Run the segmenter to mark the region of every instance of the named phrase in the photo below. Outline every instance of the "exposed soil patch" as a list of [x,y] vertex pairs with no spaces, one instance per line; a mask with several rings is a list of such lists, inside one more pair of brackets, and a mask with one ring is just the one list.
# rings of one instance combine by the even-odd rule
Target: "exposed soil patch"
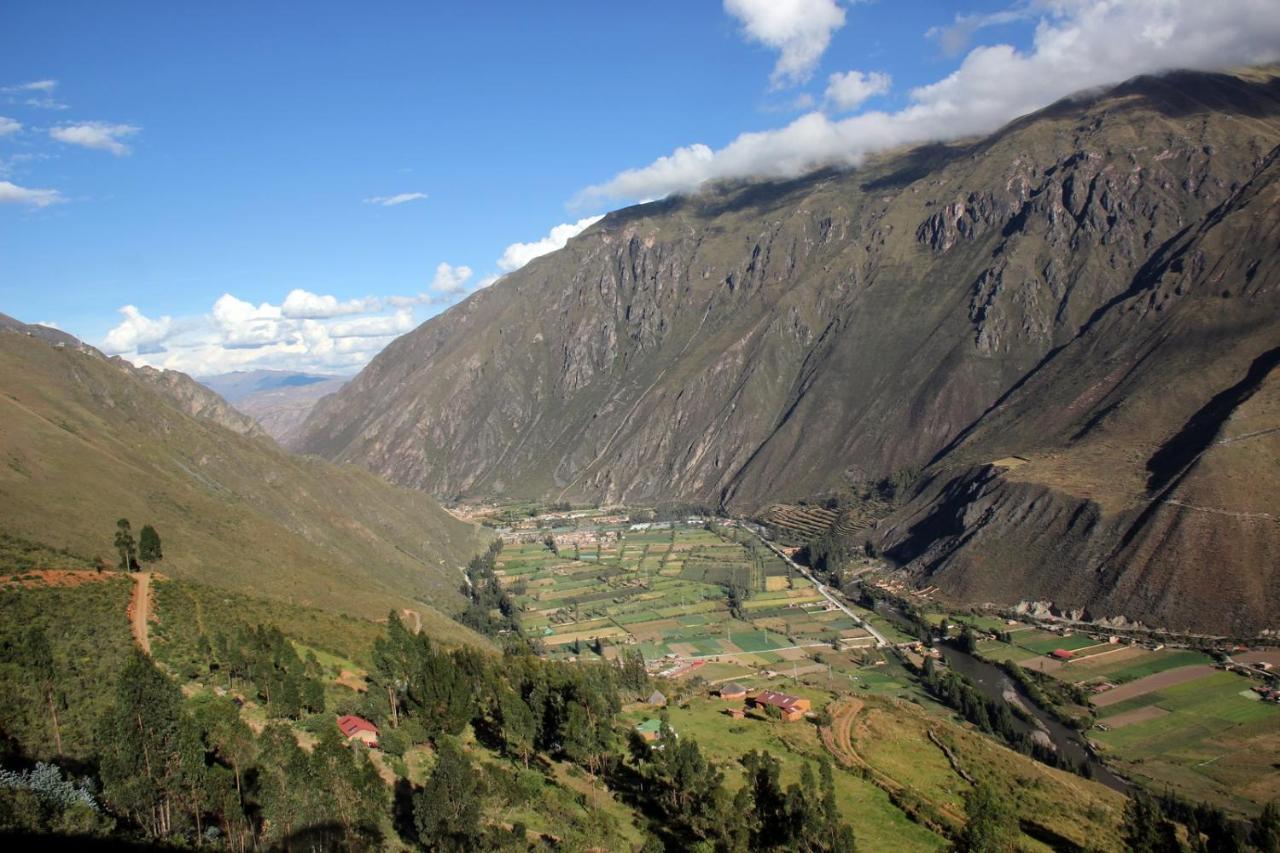
[[1197,665],[1173,669],[1151,675],[1119,686],[1094,697],[1093,704],[1098,707],[1105,707],[1142,695],[1208,676],[1214,673],[1215,669],[1208,665]]
[[104,582],[119,577],[121,573],[112,571],[106,572],[99,572],[92,570],[35,569],[16,572],[10,577],[17,576],[18,580],[6,578],[2,585],[7,588],[64,587],[75,587],[90,583]]
[[1107,719],[1105,724],[1112,729],[1117,729],[1166,716],[1170,712],[1157,706],[1147,706],[1113,716]]

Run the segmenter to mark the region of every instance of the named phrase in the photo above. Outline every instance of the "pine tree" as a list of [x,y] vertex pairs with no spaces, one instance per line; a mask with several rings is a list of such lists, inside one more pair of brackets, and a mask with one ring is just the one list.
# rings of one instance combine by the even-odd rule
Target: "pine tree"
[[468,851],[480,848],[483,835],[481,820],[483,809],[483,791],[478,773],[469,758],[449,739],[442,739],[437,762],[423,789],[413,797],[414,822],[421,842],[426,849],[442,851]]
[[152,525],[145,525],[140,532],[138,546],[138,557],[143,562],[155,562],[163,559],[160,537]]
[[117,520],[117,529],[114,541],[114,546],[119,556],[119,567],[121,571],[132,571],[136,565],[136,548],[129,521],[125,518]]

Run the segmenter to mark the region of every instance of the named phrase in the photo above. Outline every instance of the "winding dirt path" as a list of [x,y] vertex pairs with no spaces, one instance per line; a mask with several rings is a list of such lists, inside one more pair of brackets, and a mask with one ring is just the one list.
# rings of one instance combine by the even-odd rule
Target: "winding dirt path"
[[150,655],[151,651],[148,630],[148,624],[150,605],[150,591],[151,573],[147,572],[133,573],[134,587],[129,606],[129,615],[134,639],[145,654]]
[[846,768],[861,771],[868,780],[892,796],[900,796],[905,793],[936,811],[936,818],[926,814],[916,814],[916,819],[936,832],[946,835],[965,823],[965,817],[949,804],[936,801],[912,786],[901,783],[871,765],[856,751],[854,726],[865,705],[860,699],[851,697],[834,702],[828,709],[831,719],[831,726],[819,728],[821,740],[838,764]]

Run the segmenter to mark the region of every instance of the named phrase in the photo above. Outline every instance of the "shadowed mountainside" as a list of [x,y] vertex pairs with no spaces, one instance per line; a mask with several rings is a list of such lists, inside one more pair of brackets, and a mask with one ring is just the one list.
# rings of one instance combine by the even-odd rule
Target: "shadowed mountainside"
[[[748,512],[772,501],[819,494],[923,466],[930,475],[918,499],[879,536],[889,552],[953,593],[1013,600],[1042,592],[1060,603],[1182,623],[1257,628],[1273,598],[1240,604],[1255,588],[1241,585],[1219,612],[1196,615],[1213,583],[1189,548],[1207,546],[1232,577],[1266,579],[1252,561],[1274,553],[1275,526],[1240,538],[1235,515],[1201,511],[1198,522],[1173,521],[1175,503],[1151,503],[1162,489],[1190,490],[1207,472],[1224,454],[1197,455],[1228,409],[1232,420],[1265,405],[1270,384],[1228,393],[1275,342],[1275,240],[1264,219],[1280,125],[1280,85],[1272,69],[1230,74],[1185,73],[1138,78],[1108,91],[1067,99],[983,139],[883,155],[855,171],[819,173],[792,181],[726,186],[612,213],[560,251],[540,258],[393,343],[339,393],[320,401],[294,445],[439,495],[557,496],[627,502],[686,498]],[[995,458],[1041,454],[999,480],[1027,477],[1055,496],[1101,471],[1116,480],[1104,500],[1088,497],[1082,514],[1097,513],[1093,575],[1038,561],[1064,533],[1026,511],[1024,496],[989,510],[1007,526],[1002,536],[977,536],[979,515],[966,501]],[[1090,448],[1059,456],[1061,473],[1037,474],[1054,442]],[[1176,574],[1188,587],[1172,592],[1155,588]],[[1017,543],[1038,537],[1042,550],[1028,553]]]

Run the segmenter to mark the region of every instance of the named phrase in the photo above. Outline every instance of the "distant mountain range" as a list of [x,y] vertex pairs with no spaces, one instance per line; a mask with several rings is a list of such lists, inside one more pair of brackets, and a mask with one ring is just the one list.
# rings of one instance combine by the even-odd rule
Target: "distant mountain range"
[[750,513],[771,501],[851,491],[884,477],[917,481],[909,503],[870,534],[872,544],[945,593],[977,600],[1045,599],[1092,616],[1123,616],[1213,632],[1280,628],[1280,424],[1275,369],[1280,338],[1280,183],[1280,87],[1275,68],[1227,74],[1176,73],[1069,98],[984,138],[888,153],[853,171],[828,171],[785,182],[735,184],[613,212],[559,251],[535,260],[391,344],[341,390],[317,404],[291,442],[303,451],[362,466],[401,484],[446,496],[564,497],[633,502],[683,498]]
[[117,518],[157,527],[165,547],[161,572],[255,595],[377,620],[393,608],[418,610],[430,632],[455,638],[472,635],[447,617],[463,605],[461,567],[486,545],[477,528],[453,518],[427,495],[390,485],[363,470],[288,454],[262,432],[258,425],[210,390],[182,373],[134,367],[122,359],[110,358],[64,333],[0,316],[0,531],[114,564],[113,537]]
[[343,387],[349,378],[320,374],[263,369],[250,371],[240,371],[203,378],[200,382],[216,392],[242,412],[252,418],[264,431],[286,447],[293,441],[296,431],[319,400]]

